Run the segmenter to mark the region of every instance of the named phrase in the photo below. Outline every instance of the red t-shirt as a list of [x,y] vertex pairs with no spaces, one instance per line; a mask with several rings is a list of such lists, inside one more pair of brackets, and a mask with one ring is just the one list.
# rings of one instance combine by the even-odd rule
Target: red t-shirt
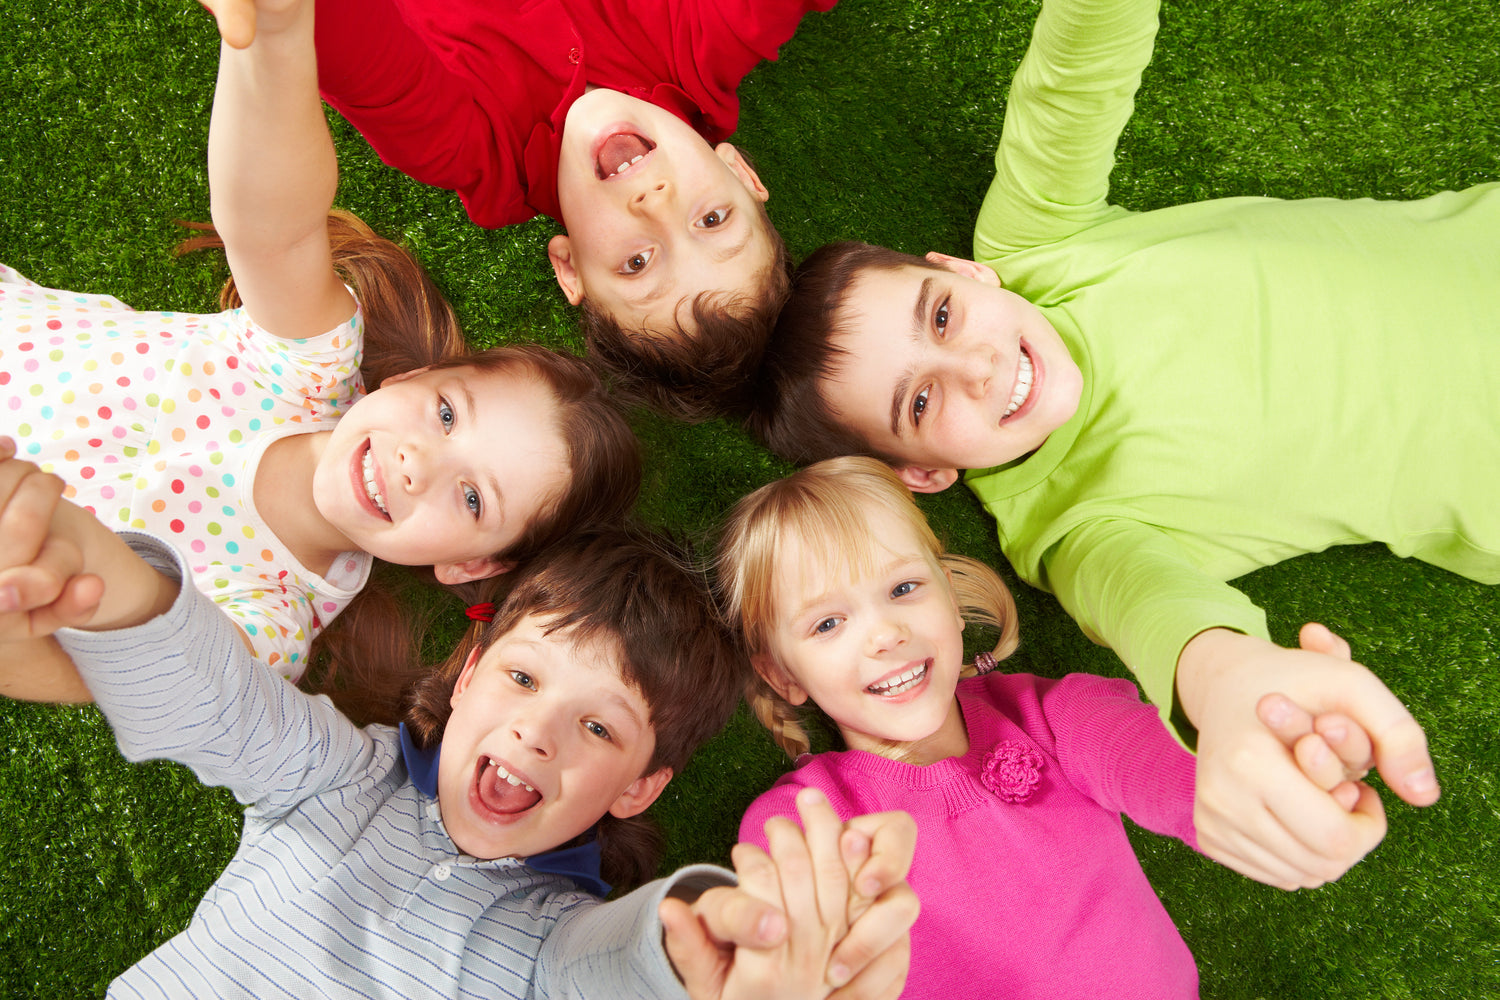
[[322,97],[354,125],[388,164],[425,183],[457,191],[474,223],[491,228],[522,221],[540,213],[560,217],[556,188],[558,152],[566,112],[588,84],[615,89],[673,112],[713,143],[728,137],[738,122],[737,84],[761,59],[773,59],[808,9],[829,10],[837,0],[536,0],[506,3],[495,0],[318,0],[316,35]]

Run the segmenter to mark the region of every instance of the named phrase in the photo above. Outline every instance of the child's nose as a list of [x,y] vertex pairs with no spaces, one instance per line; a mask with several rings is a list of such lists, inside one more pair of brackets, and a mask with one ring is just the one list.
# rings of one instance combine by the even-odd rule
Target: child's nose
[[527,716],[513,721],[511,727],[512,735],[526,751],[543,760],[550,760],[555,753],[556,743],[547,720],[536,716]]
[[878,622],[872,630],[870,638],[873,652],[885,652],[903,645],[909,637],[909,630],[905,623],[895,618],[885,618]]
[[658,207],[666,201],[672,190],[671,182],[665,178],[661,178],[637,191],[631,200],[632,207],[638,210],[647,210]]
[[430,457],[425,450],[414,442],[407,442],[397,448],[401,484],[408,493],[416,493],[425,489],[430,473]]
[[962,383],[973,396],[983,396],[988,390],[996,368],[996,357],[994,351],[987,346],[980,346],[966,353],[960,358],[960,376]]

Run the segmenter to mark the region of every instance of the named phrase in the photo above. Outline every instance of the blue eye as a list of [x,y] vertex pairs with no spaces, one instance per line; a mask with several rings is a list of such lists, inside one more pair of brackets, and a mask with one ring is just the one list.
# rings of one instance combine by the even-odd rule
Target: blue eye
[[816,634],[825,634],[832,631],[843,620],[837,617],[831,617],[820,621],[813,627]]
[[439,420],[442,425],[445,432],[451,430],[453,426],[455,418],[454,412],[451,406],[446,399],[440,397],[437,412]]
[[919,585],[916,581],[905,581],[895,586],[891,592],[891,596],[895,598],[906,596],[916,590]]
[[473,487],[466,484],[462,487],[465,504],[476,520],[479,519],[482,512],[482,503],[480,495]]
[[584,724],[590,733],[602,739],[612,739],[608,729],[598,722],[589,721]]
[[523,671],[517,670],[510,670],[510,676],[518,685],[531,690],[535,690],[535,683],[533,678],[528,674]]

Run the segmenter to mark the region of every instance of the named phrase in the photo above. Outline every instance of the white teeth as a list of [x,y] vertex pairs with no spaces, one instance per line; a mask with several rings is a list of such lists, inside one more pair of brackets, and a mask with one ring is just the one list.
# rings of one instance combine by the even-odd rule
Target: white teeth
[[644,154],[638,154],[628,161],[620,163],[616,170],[617,175],[625,172],[634,164],[639,162],[644,158]]
[[497,776],[504,779],[510,786],[524,786],[527,791],[534,792],[533,786],[526,784],[520,779],[509,772],[496,761],[491,759],[490,766],[494,768],[497,772]]
[[630,164],[629,162],[622,162],[617,169],[617,173],[623,173],[629,168]]
[[638,154],[632,158],[630,162],[633,164],[638,162],[644,158],[644,154]]
[[1029,355],[1023,351],[1020,355],[1017,378],[1013,393],[1002,419],[1011,416],[1028,398],[1034,380],[1034,367]]
[[381,512],[388,515],[388,510],[385,502],[377,487],[374,471],[373,458],[371,451],[367,448],[362,460],[362,470],[365,489],[369,498]]
[[868,686],[867,690],[873,693],[881,695],[890,695],[899,694],[914,687],[926,674],[929,664],[925,663],[918,667],[904,672],[885,681]]

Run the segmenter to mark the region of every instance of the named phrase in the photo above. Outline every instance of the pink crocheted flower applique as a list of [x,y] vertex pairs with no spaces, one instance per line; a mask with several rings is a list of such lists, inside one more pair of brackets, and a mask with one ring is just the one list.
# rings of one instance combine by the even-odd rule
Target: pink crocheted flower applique
[[983,765],[980,776],[983,785],[1005,802],[1022,803],[1029,799],[1039,783],[1044,762],[1042,755],[1034,749],[1018,741],[1002,741],[990,752]]

